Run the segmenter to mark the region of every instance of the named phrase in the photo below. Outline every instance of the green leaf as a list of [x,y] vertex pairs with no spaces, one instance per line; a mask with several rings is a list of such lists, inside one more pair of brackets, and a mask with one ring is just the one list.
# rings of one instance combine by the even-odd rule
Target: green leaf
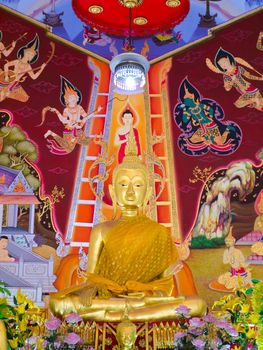
[[253,293],[253,288],[250,288],[246,290],[246,294],[249,295]]
[[253,284],[258,284],[260,281],[261,280],[253,279],[251,280]]

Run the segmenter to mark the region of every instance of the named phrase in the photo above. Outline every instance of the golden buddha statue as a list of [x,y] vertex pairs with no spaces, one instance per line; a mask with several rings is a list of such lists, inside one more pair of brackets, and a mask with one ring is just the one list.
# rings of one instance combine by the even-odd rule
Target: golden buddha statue
[[7,350],[8,348],[7,344],[6,331],[4,323],[1,319],[0,321],[0,350]]
[[134,324],[127,320],[125,320],[118,324],[116,331],[116,338],[118,342],[119,348],[119,350],[134,350],[135,348],[135,343],[137,336],[136,328],[135,324]]
[[121,212],[120,218],[101,223],[93,227],[90,241],[86,281],[80,285],[76,285],[51,295],[50,302],[50,309],[55,316],[64,316],[72,312],[76,312],[86,320],[117,322],[123,321],[123,315],[128,306],[127,320],[143,322],[147,321],[172,320],[177,318],[175,310],[179,305],[184,305],[190,308],[191,315],[198,316],[205,314],[207,307],[205,302],[197,296],[186,297],[180,294],[185,288],[189,271],[185,273],[184,277],[175,286],[176,274],[180,274],[180,270],[185,268],[184,264],[178,259],[178,254],[169,230],[162,225],[146,217],[143,212],[152,193],[149,172],[138,156],[133,131],[131,130],[125,150],[125,156],[122,163],[116,166],[113,173],[112,184],[109,188],[116,214],[118,207]]

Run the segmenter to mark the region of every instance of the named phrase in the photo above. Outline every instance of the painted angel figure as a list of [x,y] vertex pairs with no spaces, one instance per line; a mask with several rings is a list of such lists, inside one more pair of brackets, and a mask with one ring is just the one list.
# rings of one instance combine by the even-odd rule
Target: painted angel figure
[[55,236],[56,242],[58,245],[56,252],[59,257],[64,257],[68,255],[70,247],[70,242],[64,242],[64,241],[60,233],[58,231]]
[[[227,51],[220,47],[216,54],[213,64],[209,58],[206,59],[206,64],[210,70],[216,73],[223,74],[224,87],[226,91],[230,91],[233,87],[242,95],[233,103],[237,108],[241,108],[246,107],[254,108],[260,111],[263,111],[263,98],[261,93],[259,89],[246,80],[263,80],[263,75],[257,71],[247,62],[243,59],[239,57],[234,57],[231,53]],[[257,75],[252,75],[247,69],[254,71]]]
[[0,72],[0,102],[7,98],[11,98],[17,100],[21,102],[28,102],[29,96],[20,84],[26,79],[28,74],[33,80],[38,78],[46,66],[47,62],[42,64],[41,66],[33,69],[31,65],[37,61],[39,56],[39,38],[37,34],[36,34],[33,40],[32,40],[18,50],[17,55],[17,59],[7,62],[4,66],[4,70]]
[[[72,152],[77,144],[84,145],[88,145],[91,139],[85,135],[83,128],[88,119],[93,117],[95,113],[88,114],[81,105],[82,96],[80,91],[71,83],[65,78],[61,76],[61,87],[60,98],[61,104],[65,107],[62,113],[54,107],[44,107],[42,114],[43,115],[41,125],[45,122],[45,113],[48,111],[54,112],[60,121],[64,126],[63,136],[62,137],[50,130],[47,131],[44,136],[48,140],[50,152],[57,155],[64,155]],[[102,108],[99,106],[97,110],[99,112]],[[52,140],[48,138],[52,136]]]
[[7,48],[2,41],[3,35],[2,31],[0,31],[0,57],[1,59],[1,55],[2,55],[6,57],[7,57],[11,54],[14,49],[16,45],[16,41],[13,41]]
[[232,153],[239,147],[241,140],[241,131],[236,123],[228,121],[222,121],[224,118],[224,112],[221,106],[216,101],[202,97],[198,90],[185,78],[181,84],[179,90],[179,97],[180,101],[176,106],[174,112],[174,118],[175,122],[182,132],[178,139],[178,145],[182,152],[188,155],[202,155],[208,152],[209,150],[219,155],[224,155]]

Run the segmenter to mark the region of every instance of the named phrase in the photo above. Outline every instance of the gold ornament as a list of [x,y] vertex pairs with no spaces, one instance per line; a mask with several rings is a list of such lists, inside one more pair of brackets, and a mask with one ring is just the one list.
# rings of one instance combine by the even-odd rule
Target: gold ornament
[[148,22],[147,18],[143,17],[140,16],[140,17],[133,18],[135,19],[133,20],[134,24],[139,25],[144,25],[148,23]]
[[166,6],[171,7],[176,7],[180,6],[181,2],[180,0],[167,0],[166,2]]
[[120,3],[127,8],[133,8],[138,6],[142,4],[143,0],[119,0]]
[[103,7],[98,5],[94,5],[90,6],[88,10],[89,10],[90,13],[95,14],[99,14],[103,12]]

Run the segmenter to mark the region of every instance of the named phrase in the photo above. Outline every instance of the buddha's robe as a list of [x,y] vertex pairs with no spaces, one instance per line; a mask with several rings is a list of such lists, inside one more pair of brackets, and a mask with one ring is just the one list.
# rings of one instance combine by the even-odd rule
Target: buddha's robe
[[173,279],[172,275],[164,278],[160,278],[163,272],[178,259],[178,255],[170,233],[165,227],[150,219],[144,216],[139,216],[132,218],[126,218],[110,229],[104,240],[104,246],[100,255],[98,263],[96,267],[95,274],[88,274],[88,281],[103,285],[104,288],[100,289],[100,294],[104,295],[105,289],[115,294],[119,294],[127,292],[132,292],[143,291],[150,294],[155,291],[160,291],[167,295],[171,295],[173,287]]

